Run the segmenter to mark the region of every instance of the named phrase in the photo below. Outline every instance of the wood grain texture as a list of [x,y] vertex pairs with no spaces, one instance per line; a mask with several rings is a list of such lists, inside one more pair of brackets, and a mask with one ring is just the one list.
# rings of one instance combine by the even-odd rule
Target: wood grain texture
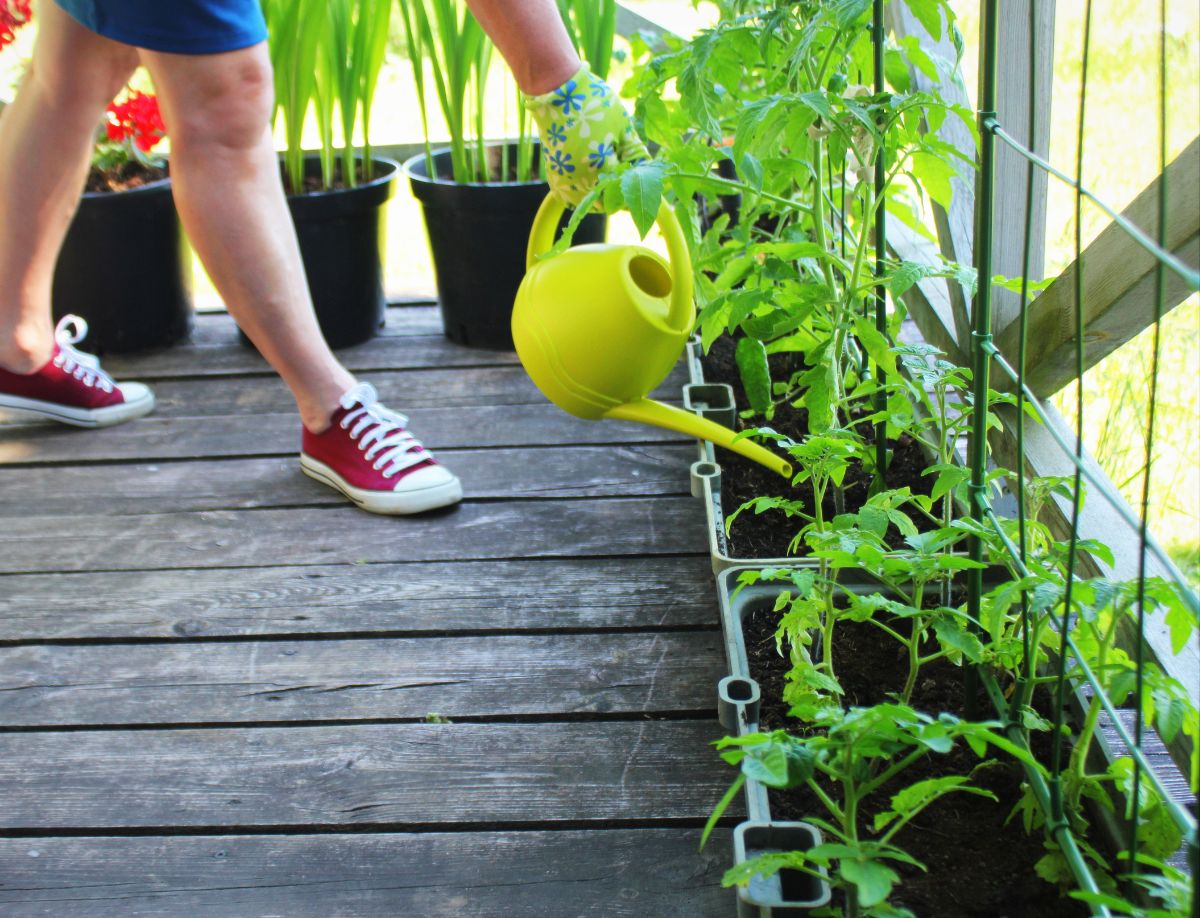
[[717,624],[717,608],[708,556],[599,559],[553,559],[482,562],[307,566],[228,570],[141,571],[0,576],[0,641],[274,636],[315,634],[486,631],[683,627]]
[[609,556],[700,553],[708,545],[704,516],[697,502],[689,497],[487,503],[464,503],[443,512],[400,518],[375,516],[349,506],[272,510],[184,512],[139,515],[78,517],[65,527],[61,517],[32,516],[8,521],[0,530],[0,573],[217,567],[472,560],[523,557]]
[[[385,314],[385,326],[378,337],[414,336],[431,336],[444,334],[439,307],[434,303],[425,301],[420,303],[389,306]],[[236,325],[226,312],[210,312],[196,314],[191,339],[185,345],[167,349],[166,353],[188,349],[215,346],[229,346],[240,343]],[[356,348],[344,348],[337,351],[339,358],[354,352]],[[147,353],[138,357],[151,357],[154,353]]]
[[[351,372],[448,366],[468,367],[518,364],[516,352],[469,349],[456,345],[444,337],[436,308],[390,309],[389,323],[383,334],[359,345],[337,350],[337,358]],[[176,377],[226,375],[257,375],[274,373],[256,350],[243,346],[239,341],[232,320],[224,315],[198,316],[191,344],[132,355],[111,355],[104,358],[104,367],[119,378],[137,378],[146,381]]]
[[398,918],[511,918],[531,915],[636,918],[675,916],[726,918],[734,911],[733,891],[721,888],[720,878],[731,860],[730,832],[718,829],[702,852],[697,852],[699,829],[664,829],[499,833],[403,833],[260,836],[0,839],[0,911],[8,918],[159,918],[190,913],[208,918]]
[[0,734],[0,829],[36,830],[51,835],[64,828],[241,827],[369,826],[401,828],[438,825],[547,824],[558,822],[683,819],[703,821],[728,786],[733,774],[710,747],[723,733],[715,721],[599,723],[358,725],[333,727],[99,731]]
[[[42,463],[79,463],[97,461],[151,461],[254,456],[297,456],[300,447],[301,425],[293,411],[272,414],[241,413],[231,406],[230,414],[197,418],[169,418],[152,415],[127,424],[90,432],[51,424],[0,424],[0,466]],[[646,425],[611,421],[589,421],[571,417],[553,405],[545,402],[517,407],[495,406],[405,410],[413,431],[430,449],[553,446],[568,444],[633,444],[689,441],[673,432]],[[9,490],[0,475],[0,495]]]
[[725,671],[719,632],[668,634],[539,635],[174,644],[170,645],[32,646],[0,648],[0,727],[31,726],[39,727],[391,719],[422,719],[432,712],[451,717],[477,717],[600,714],[715,710],[714,687]]
[[[498,406],[512,407],[515,415],[524,406],[543,405],[548,402],[520,366],[477,366],[469,369],[449,368],[374,371],[358,374],[358,379],[375,387],[382,403],[409,415],[413,409]],[[156,400],[154,418],[199,418],[240,414],[273,414],[294,412],[294,400],[282,380],[272,374],[259,377],[209,376],[185,379],[162,379],[152,386]],[[682,365],[677,365],[655,392],[655,397],[679,401],[687,375]]]
[[[344,505],[345,497],[302,474],[295,457],[282,457],[124,465],[86,464],[48,468],[35,465],[4,470],[0,518],[39,514],[123,514],[193,510],[252,509],[301,505]],[[543,448],[504,448],[493,450],[450,450],[438,452],[438,459],[461,478],[467,499],[538,499],[576,497],[644,496],[689,493],[688,465],[696,459],[696,447],[683,444],[648,444],[641,446]]]

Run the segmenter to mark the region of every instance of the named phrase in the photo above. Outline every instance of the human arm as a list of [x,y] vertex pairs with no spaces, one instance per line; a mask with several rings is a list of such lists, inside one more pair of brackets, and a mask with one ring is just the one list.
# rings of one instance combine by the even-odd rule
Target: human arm
[[554,0],[467,0],[469,7],[508,62],[539,129],[543,156],[543,173],[555,193],[569,204],[576,206],[595,184],[598,174],[618,162],[650,158],[645,146],[634,130],[629,116],[613,90],[578,59]]

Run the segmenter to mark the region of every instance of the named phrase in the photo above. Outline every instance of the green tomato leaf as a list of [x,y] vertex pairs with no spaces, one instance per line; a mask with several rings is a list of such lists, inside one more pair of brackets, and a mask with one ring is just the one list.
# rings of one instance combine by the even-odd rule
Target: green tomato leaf
[[1165,616],[1165,620],[1169,630],[1173,652],[1180,655],[1197,629],[1197,621],[1192,612],[1181,602],[1170,603]]
[[771,381],[766,352],[762,342],[754,338],[743,337],[738,340],[735,355],[744,389],[753,409],[760,414],[765,412],[771,404]]
[[861,856],[857,858],[844,858],[838,862],[842,878],[857,887],[859,903],[863,908],[870,908],[886,900],[899,877],[894,870],[879,862]]
[[942,17],[938,0],[906,0],[906,4],[914,16],[936,42],[940,40],[942,32]]
[[954,167],[936,155],[924,152],[914,152],[912,156],[912,171],[914,176],[933,200],[948,211],[952,196],[952,180],[956,174]]
[[973,662],[980,662],[983,658],[983,647],[977,636],[963,628],[960,622],[956,619],[945,616],[934,620],[933,626],[939,642],[943,648],[959,654]]
[[658,161],[643,161],[636,164],[621,177],[621,189],[626,203],[640,234],[644,238],[656,221],[661,204],[664,174],[666,169],[665,163]]
[[739,173],[746,183],[758,191],[762,190],[764,177],[762,164],[749,152],[744,152],[740,160]]
[[916,283],[928,274],[927,266],[914,262],[904,260],[891,277],[888,285],[894,297],[900,297]]
[[798,96],[797,101],[816,114],[831,123],[835,120],[835,115],[828,99],[824,93],[819,91],[811,91]]
[[884,371],[889,378],[895,378],[898,374],[896,356],[887,338],[875,328],[874,321],[858,315],[855,319],[855,335],[872,360]]

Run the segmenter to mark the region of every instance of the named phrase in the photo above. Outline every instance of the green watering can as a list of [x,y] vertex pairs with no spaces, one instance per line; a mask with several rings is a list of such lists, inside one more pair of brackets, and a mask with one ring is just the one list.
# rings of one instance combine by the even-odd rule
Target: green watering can
[[672,210],[664,203],[656,216],[670,255],[670,265],[654,252],[639,246],[596,244],[573,247],[551,259],[538,262],[538,256],[552,248],[555,231],[566,206],[552,194],[541,204],[531,231],[527,253],[527,271],[517,292],[512,319],[513,338],[518,356],[531,379],[549,400],[574,416],[592,420],[604,418],[638,422],[709,440],[790,478],[791,464],[748,439],[734,440],[736,432],[697,415],[650,399],[646,396],[662,382],[680,358],[695,321],[691,268],[683,232]]

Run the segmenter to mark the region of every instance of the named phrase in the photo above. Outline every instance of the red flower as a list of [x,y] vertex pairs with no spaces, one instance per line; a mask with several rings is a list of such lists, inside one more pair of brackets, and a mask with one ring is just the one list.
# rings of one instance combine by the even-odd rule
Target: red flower
[[30,6],[30,0],[0,0],[0,50],[14,41],[15,32],[32,18],[32,12]]
[[106,128],[109,139],[115,142],[132,141],[143,153],[147,153],[166,135],[166,128],[155,96],[134,91],[130,91],[124,101],[111,103],[107,110]]

